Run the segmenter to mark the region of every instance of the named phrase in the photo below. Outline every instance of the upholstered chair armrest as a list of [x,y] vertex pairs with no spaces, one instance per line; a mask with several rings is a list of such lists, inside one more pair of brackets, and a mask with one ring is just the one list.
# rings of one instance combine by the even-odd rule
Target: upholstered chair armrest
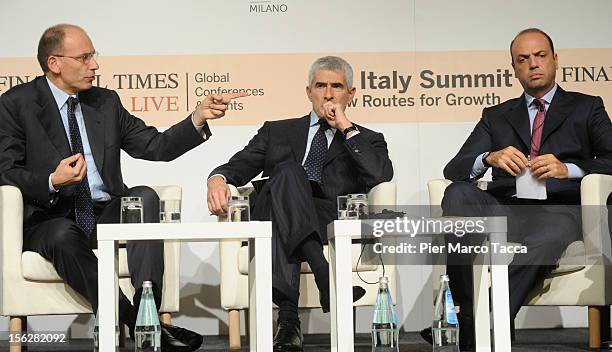
[[371,189],[368,195],[368,201],[369,205],[376,206],[396,206],[396,186],[395,182],[382,182]]
[[[453,182],[447,179],[436,179],[428,181],[428,186],[429,200],[431,208],[431,217],[438,217],[442,216],[441,203],[444,196],[445,189]],[[474,183],[477,187],[483,190],[486,190],[488,185],[488,181],[483,181],[481,180]]]
[[[171,313],[180,311],[180,260],[181,242],[166,240],[164,246],[164,290],[160,311]],[[152,187],[158,195],[161,200],[182,200],[182,187],[177,185],[165,185],[161,186],[154,186]]]
[[431,209],[431,217],[438,217],[442,216],[442,211],[440,206],[444,195],[445,189],[453,182],[446,179],[435,179],[428,182],[428,189],[429,201]]
[[[23,201],[21,193],[17,187],[5,185],[0,187],[0,260],[2,276],[0,282],[10,282],[12,277],[21,279],[21,262],[23,243]],[[2,286],[2,290],[7,289]],[[0,291],[3,295],[4,292]]]
[[608,211],[606,207],[607,198],[612,191],[612,175],[591,174],[584,177],[581,182],[582,223],[585,248],[588,261],[590,256],[597,256],[603,254],[608,265],[612,262],[612,248],[610,240],[610,236],[608,220]]
[[[239,270],[239,252],[243,241],[231,239],[229,240],[223,240],[219,242],[220,258],[220,277],[221,307],[227,310],[234,309],[241,309],[248,306],[248,293],[236,288],[244,286],[240,282],[247,280],[246,276],[242,275]],[[230,192],[232,196],[244,195],[250,193],[253,189],[249,187],[244,187],[238,188],[233,185],[229,184]],[[223,222],[227,221],[227,216],[217,216],[217,221]]]

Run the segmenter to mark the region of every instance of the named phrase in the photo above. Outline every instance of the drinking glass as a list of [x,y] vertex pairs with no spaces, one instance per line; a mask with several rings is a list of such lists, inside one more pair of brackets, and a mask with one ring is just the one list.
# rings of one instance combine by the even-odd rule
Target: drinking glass
[[160,223],[181,223],[181,199],[172,199],[170,200],[160,200]]
[[356,218],[361,219],[367,218],[368,214],[368,203],[367,194],[349,194],[347,200],[347,211],[350,216],[356,216]]
[[228,201],[228,209],[227,222],[233,222],[250,221],[250,215],[249,196],[231,196]]
[[141,197],[121,197],[121,204],[120,223],[143,223],[143,203]]

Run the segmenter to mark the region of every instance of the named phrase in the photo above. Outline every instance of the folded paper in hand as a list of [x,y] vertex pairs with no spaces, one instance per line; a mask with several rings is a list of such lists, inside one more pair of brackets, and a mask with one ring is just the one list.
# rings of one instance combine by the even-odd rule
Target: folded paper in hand
[[532,173],[530,169],[526,169],[523,173],[516,177],[516,193],[517,198],[528,199],[547,200],[546,183],[547,182],[538,180]]

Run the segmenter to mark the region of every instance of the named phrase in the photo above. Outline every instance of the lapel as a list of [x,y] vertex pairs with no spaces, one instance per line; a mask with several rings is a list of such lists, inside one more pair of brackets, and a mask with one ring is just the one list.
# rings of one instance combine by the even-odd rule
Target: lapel
[[96,104],[96,99],[92,95],[90,90],[79,94],[80,102],[88,138],[93,157],[99,173],[101,174],[104,160],[105,142],[105,129],[104,116],[100,110],[100,106]]
[[340,130],[336,130],[336,132],[333,138],[328,151],[327,150],[325,161],[323,165],[327,165],[330,162],[343,151],[344,147],[343,146],[343,142],[345,138]]
[[573,104],[573,98],[558,86],[545,117],[542,134],[541,145],[543,145],[546,140],[566,119],[575,107]]
[[527,151],[529,150],[531,142],[531,135],[529,117],[526,102],[524,95],[521,95],[521,97],[517,99],[517,101],[504,116],[520,138],[524,145]]
[[296,124],[293,125],[292,130],[288,135],[291,136],[290,141],[291,146],[297,162],[301,164],[304,157],[307,142],[309,126],[310,119],[310,115],[306,115],[298,120]]
[[62,121],[60,113],[55,100],[47,83],[44,75],[36,80],[36,89],[38,93],[37,105],[41,108],[36,115],[48,136],[51,142],[62,158],[68,158],[71,154],[70,145]]

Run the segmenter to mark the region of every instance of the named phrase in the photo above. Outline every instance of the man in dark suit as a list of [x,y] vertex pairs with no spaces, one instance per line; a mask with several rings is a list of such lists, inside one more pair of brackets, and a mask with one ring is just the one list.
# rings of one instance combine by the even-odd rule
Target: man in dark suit
[[[122,196],[138,196],[143,198],[144,222],[159,222],[159,199],[152,189],[144,186],[129,188],[123,183],[120,165],[120,148],[135,158],[167,161],[172,160],[207,140],[211,135],[206,120],[223,116],[230,99],[237,96],[209,96],[189,117],[161,133],[130,114],[123,107],[117,94],[113,91],[92,86],[98,66],[94,47],[86,32],[77,26],[63,24],[51,27],[44,32],[39,42],[37,58],[45,75],[30,82],[15,87],[0,96],[0,183],[19,186],[24,198],[24,232],[23,251],[36,251],[50,261],[64,282],[88,300],[96,313],[98,303],[97,260],[92,250],[96,245],[95,223],[119,223],[120,203]],[[163,259],[163,243],[159,241],[135,241],[127,244],[128,262],[132,283],[137,289],[132,305],[124,293],[120,295],[120,319],[133,331],[138,308],[143,280],[152,280],[157,307],[160,307],[164,266]],[[193,351],[201,345],[202,336],[188,330],[164,324],[162,330],[162,345],[165,351]]]
[[[306,88],[307,96],[312,103],[313,111],[304,117],[277,121],[265,122],[245,148],[234,155],[229,162],[214,169],[208,180],[208,205],[211,212],[221,214],[226,213],[229,194],[228,183],[239,186],[246,184],[262,172],[267,181],[257,192],[253,207],[252,218],[260,220],[273,220],[273,300],[280,307],[277,333],[273,342],[276,351],[302,350],[302,336],[297,312],[300,262],[306,261],[312,269],[320,292],[320,301],[324,311],[329,311],[329,287],[328,264],[323,255],[322,247],[326,240],[326,225],[337,217],[336,196],[352,193],[364,193],[379,183],[390,180],[394,174],[383,135],[349,122],[345,112],[346,106],[355,93],[352,81],[352,68],[344,59],[330,56],[320,58],[313,63],[309,72],[309,84]],[[354,298],[364,294],[356,287],[354,291]]]
[[[530,28],[520,32],[511,43],[510,50],[515,75],[524,89],[524,95],[483,110],[483,116],[457,154],[444,169],[444,176],[454,182],[445,190],[442,206],[445,215],[468,216],[507,215],[509,219],[509,240],[527,246],[528,253],[515,255],[509,269],[511,323],[530,290],[544,279],[568,245],[580,237],[580,213],[577,207],[554,207],[553,205],[580,205],[580,179],[588,173],[612,174],[612,127],[601,98],[563,90],[554,82],[558,62],[552,41],[548,35],[539,29]],[[471,267],[467,265],[449,265],[447,269],[454,298],[461,307],[460,315],[462,346],[473,344],[472,307],[472,280]],[[516,177],[530,171],[537,180],[545,181],[547,200],[521,199],[516,197]],[[491,166],[493,179],[485,192],[471,183],[484,175]]]

